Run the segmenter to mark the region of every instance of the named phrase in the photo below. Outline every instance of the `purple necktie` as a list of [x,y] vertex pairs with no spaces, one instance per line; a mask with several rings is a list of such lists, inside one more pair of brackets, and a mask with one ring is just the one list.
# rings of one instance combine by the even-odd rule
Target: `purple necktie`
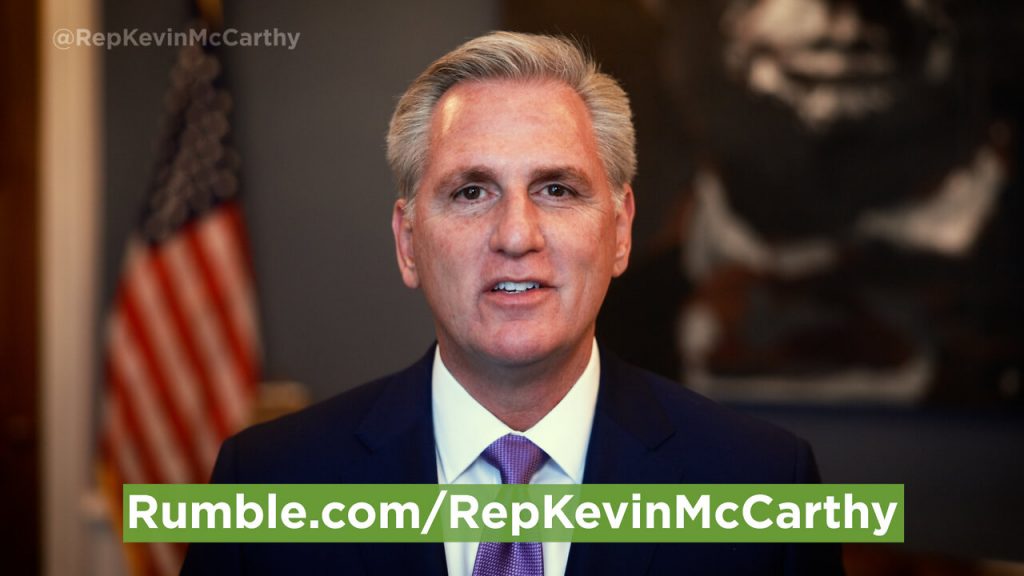
[[[515,542],[481,542],[478,548],[472,576],[543,576],[543,556],[541,543]],[[487,447],[482,454],[483,458],[500,470],[502,484],[527,484],[535,473],[541,468],[548,458],[547,454],[524,436],[509,434],[500,438]]]

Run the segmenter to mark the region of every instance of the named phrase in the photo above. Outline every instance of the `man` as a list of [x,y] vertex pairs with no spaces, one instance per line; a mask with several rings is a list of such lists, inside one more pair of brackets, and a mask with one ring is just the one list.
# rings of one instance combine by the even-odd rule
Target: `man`
[[[612,279],[627,269],[635,200],[630,185],[635,169],[634,137],[627,95],[571,42],[556,38],[498,32],[470,41],[434,63],[413,83],[399,103],[388,134],[388,157],[401,188],[392,219],[399,268],[407,286],[422,289],[434,316],[437,344],[414,366],[286,418],[245,431],[224,443],[212,480],[219,483],[628,483],[813,482],[818,478],[809,446],[787,433],[727,411],[663,379],[623,364],[598,348],[594,336],[596,316]],[[287,573],[481,575],[490,574],[828,574],[841,572],[835,548],[770,545],[632,545],[448,543],[441,545],[205,545],[191,548],[184,574]],[[503,458],[509,452],[529,461],[524,472]]]

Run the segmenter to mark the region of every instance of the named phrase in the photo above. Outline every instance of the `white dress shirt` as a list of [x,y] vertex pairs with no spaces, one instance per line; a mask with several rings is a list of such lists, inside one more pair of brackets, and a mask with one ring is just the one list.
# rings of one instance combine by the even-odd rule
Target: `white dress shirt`
[[[600,365],[597,345],[595,339],[587,366],[577,381],[562,400],[533,427],[522,433],[512,430],[480,404],[457,382],[442,361],[439,348],[435,352],[432,377],[432,410],[435,435],[438,478],[440,484],[501,484],[500,471],[480,457],[484,449],[499,438],[510,433],[524,435],[551,457],[530,481],[535,484],[570,484],[582,482],[600,378]],[[479,543],[474,542],[444,542],[447,570],[450,576],[471,576]],[[563,576],[567,565],[570,542],[546,542],[542,544],[545,576]]]

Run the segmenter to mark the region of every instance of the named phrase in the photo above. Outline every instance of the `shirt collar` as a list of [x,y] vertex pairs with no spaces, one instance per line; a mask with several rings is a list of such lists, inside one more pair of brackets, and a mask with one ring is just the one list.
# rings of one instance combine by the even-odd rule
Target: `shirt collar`
[[[445,477],[449,483],[454,483],[492,442],[509,433],[517,434],[480,404],[460,385],[444,364],[438,348],[435,352],[432,377],[432,408],[438,457]],[[577,483],[581,483],[594,414],[600,378],[600,364],[598,348],[594,339],[589,361],[584,371],[563,399],[533,427],[521,433],[546,452],[563,473]]]

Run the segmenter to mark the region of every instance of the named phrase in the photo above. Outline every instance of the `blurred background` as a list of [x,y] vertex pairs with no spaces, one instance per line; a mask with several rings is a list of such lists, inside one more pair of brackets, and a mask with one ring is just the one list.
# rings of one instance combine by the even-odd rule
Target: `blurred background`
[[[389,220],[396,189],[384,161],[384,133],[397,96],[429,62],[469,38],[496,28],[567,34],[579,39],[632,96],[639,139],[635,249],[629,272],[614,283],[597,328],[602,345],[627,359],[798,433],[813,444],[825,482],[889,482],[906,484],[906,545],[847,547],[849,574],[1024,574],[1024,393],[1022,389],[1021,114],[1024,109],[1024,10],[1014,0],[465,0],[344,2],[43,0],[38,3],[4,2],[0,28],[0,464],[0,545],[10,574],[176,573],[180,547],[121,547],[115,493],[120,482],[203,481],[222,438],[240,426],[319,400],[410,364],[433,342],[430,315],[419,294],[405,289],[395,268]],[[234,45],[202,49],[173,42],[199,20]]]

